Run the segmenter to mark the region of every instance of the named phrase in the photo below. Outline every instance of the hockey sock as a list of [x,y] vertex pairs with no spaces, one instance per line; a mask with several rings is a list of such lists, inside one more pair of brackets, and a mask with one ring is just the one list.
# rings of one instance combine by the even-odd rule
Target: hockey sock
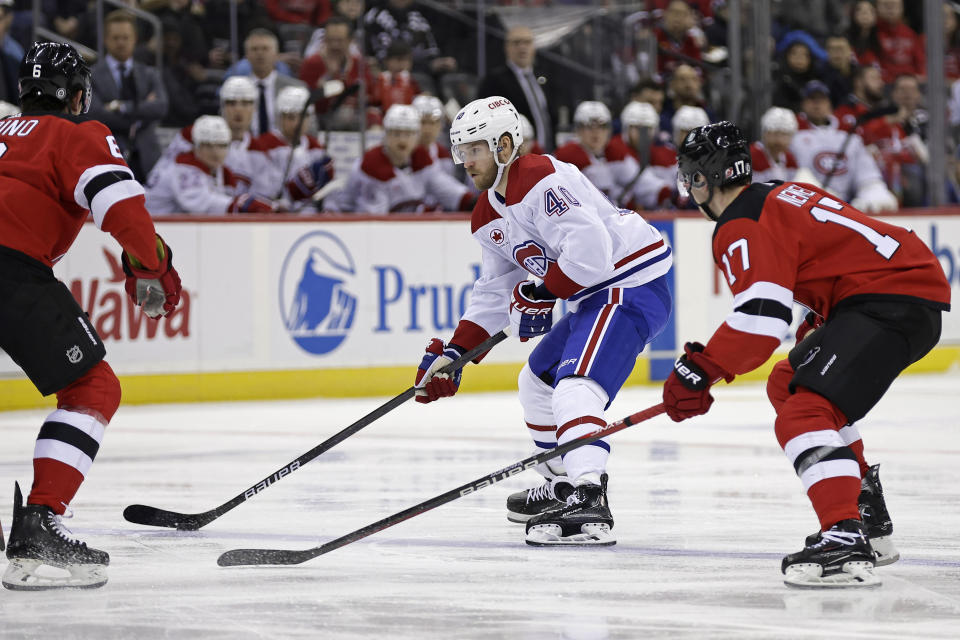
[[[523,409],[526,426],[538,453],[557,448],[556,426],[551,405],[553,389],[534,374],[527,363],[523,368],[518,379],[519,398]],[[558,475],[565,475],[565,471],[560,457],[537,465],[536,470],[548,480]]]
[[34,452],[34,482],[26,503],[45,505],[62,515],[73,498],[95,458],[106,427],[94,416],[58,409],[48,416],[39,433]]
[[[583,436],[606,424],[603,411],[607,401],[607,394],[599,384],[587,377],[566,377],[558,383],[553,395],[553,410],[557,420],[557,443],[561,445]],[[574,480],[588,473],[603,474],[611,447],[605,440],[598,440],[590,445],[582,446],[566,454],[563,458],[568,477]]]
[[853,452],[858,462],[861,472],[861,477],[865,477],[869,470],[870,466],[865,459],[864,452],[864,446],[858,428],[854,425],[846,425],[839,430],[840,435],[844,442]]
[[776,421],[776,434],[780,444],[800,479],[824,530],[843,519],[859,519],[858,501],[861,474],[860,465],[854,452],[845,442],[839,431],[847,421],[843,413],[824,397],[801,387],[783,402],[779,409]]

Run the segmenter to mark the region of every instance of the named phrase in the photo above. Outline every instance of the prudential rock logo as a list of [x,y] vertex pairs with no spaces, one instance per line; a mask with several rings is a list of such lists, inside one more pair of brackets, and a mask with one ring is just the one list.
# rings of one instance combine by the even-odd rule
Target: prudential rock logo
[[352,257],[343,242],[329,232],[315,231],[302,237],[295,242],[284,260],[279,282],[280,309],[286,329],[296,344],[309,353],[320,355],[333,351],[344,341],[353,324],[356,308],[356,297],[349,291],[356,274],[356,268]]

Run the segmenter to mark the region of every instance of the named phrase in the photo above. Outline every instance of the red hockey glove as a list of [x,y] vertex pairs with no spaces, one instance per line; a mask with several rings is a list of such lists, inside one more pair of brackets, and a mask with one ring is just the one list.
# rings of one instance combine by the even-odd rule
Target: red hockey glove
[[811,332],[821,327],[825,320],[818,314],[812,311],[809,311],[799,326],[796,335],[796,342],[799,343]]
[[126,277],[125,284],[125,291],[149,318],[156,318],[166,315],[174,310],[179,302],[182,288],[180,278],[172,263],[172,251],[158,234],[156,240],[157,252],[161,265],[154,271],[144,269],[139,260],[123,251],[121,255],[121,264]]
[[553,316],[553,309],[556,302],[556,297],[537,299],[534,291],[537,285],[532,281],[522,281],[516,285],[512,293],[509,312],[511,332],[523,341],[546,334],[552,328]]
[[460,357],[466,350],[454,344],[445,345],[442,340],[435,338],[430,341],[426,349],[426,354],[423,358],[417,371],[415,381],[416,401],[422,403],[428,403],[443,397],[453,396],[458,390],[462,374],[462,369],[457,370],[451,374],[438,374],[437,371]]
[[729,382],[735,377],[728,373],[702,352],[705,346],[697,342],[685,344],[685,353],[675,362],[674,370],[665,382],[663,390],[664,405],[667,413],[673,421],[678,422],[707,412],[714,401],[709,388],[722,378]]
[[334,174],[333,160],[328,156],[324,157],[298,170],[291,180],[287,181],[287,187],[291,197],[295,200],[303,200],[309,198],[331,180]]
[[228,213],[274,213],[277,209],[277,204],[273,201],[263,197],[250,194],[241,194],[234,198],[231,202],[227,210]]

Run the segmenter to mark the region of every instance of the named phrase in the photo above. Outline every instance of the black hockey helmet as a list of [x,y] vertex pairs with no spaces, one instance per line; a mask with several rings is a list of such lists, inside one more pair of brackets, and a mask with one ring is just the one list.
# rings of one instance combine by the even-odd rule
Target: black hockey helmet
[[91,99],[91,72],[86,63],[73,46],[68,44],[55,42],[36,42],[29,50],[21,63],[19,71],[19,87],[21,103],[25,97],[31,96],[38,97],[46,96],[66,104],[78,88],[83,91],[81,102],[81,113],[87,113]]
[[[741,184],[749,184],[752,176],[751,154],[747,143],[739,128],[729,121],[722,121],[696,128],[689,132],[683,141],[678,152],[678,186],[682,195],[689,195],[691,186],[709,186],[709,195],[706,201],[697,203],[702,209],[708,205],[712,199],[715,188]],[[716,217],[704,211],[711,219]]]

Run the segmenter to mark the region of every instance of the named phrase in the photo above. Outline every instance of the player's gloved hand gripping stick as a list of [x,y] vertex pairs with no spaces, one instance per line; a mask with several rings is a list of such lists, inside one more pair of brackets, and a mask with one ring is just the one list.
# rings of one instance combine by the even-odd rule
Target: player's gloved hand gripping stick
[[138,259],[123,251],[121,255],[122,268],[126,277],[125,290],[130,297],[143,311],[147,316],[154,319],[166,315],[175,309],[180,300],[181,282],[179,276],[172,263],[172,251],[159,235],[156,238],[157,254],[160,260],[159,267],[155,270],[145,269]]
[[[205,512],[189,514],[170,511],[140,504],[130,505],[124,511],[123,515],[126,520],[138,524],[174,528],[181,530],[197,530],[216,519],[277,481],[286,476],[404,403],[415,395],[416,388],[412,386],[403,392],[357,421],[326,440],[220,506]],[[457,371],[474,359],[505,339],[509,333],[505,330],[490,337],[441,369],[439,373],[447,374]]]

